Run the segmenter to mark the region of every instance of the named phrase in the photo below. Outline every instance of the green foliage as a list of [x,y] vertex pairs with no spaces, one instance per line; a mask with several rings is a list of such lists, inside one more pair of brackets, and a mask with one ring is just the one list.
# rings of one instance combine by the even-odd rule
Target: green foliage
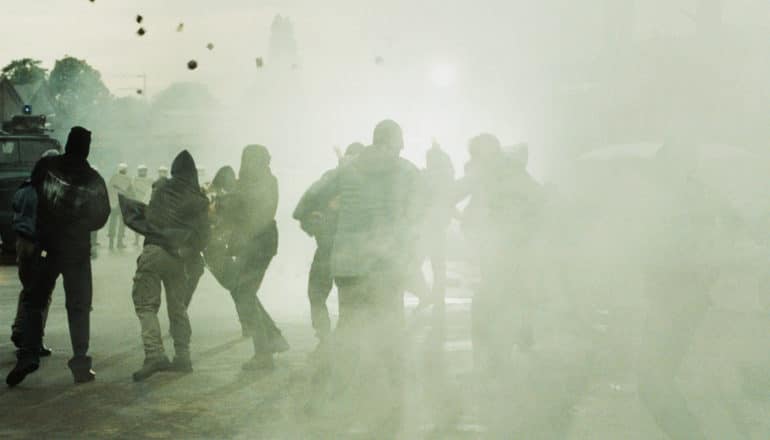
[[8,78],[14,85],[23,85],[37,82],[46,79],[46,69],[40,67],[42,61],[29,58],[22,58],[24,59],[14,60],[2,69],[2,74]]
[[109,91],[101,79],[101,74],[85,61],[66,55],[63,59],[56,61],[55,65],[49,76],[49,87],[59,107],[70,116],[82,115],[91,112],[94,107],[107,101],[111,96]]

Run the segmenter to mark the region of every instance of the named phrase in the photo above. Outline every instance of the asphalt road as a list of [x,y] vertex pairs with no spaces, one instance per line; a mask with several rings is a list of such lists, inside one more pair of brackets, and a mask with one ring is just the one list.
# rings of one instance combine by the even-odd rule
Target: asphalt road
[[[240,330],[230,296],[206,273],[191,304],[194,374],[160,373],[143,383],[132,383],[131,373],[143,363],[138,326],[130,296],[136,249],[114,254],[105,253],[94,264],[95,288],[91,351],[98,380],[90,384],[74,386],[66,363],[70,353],[63,294],[57,287],[46,332],[46,343],[55,350],[53,356],[43,361],[41,368],[16,389],[0,389],[0,438],[216,438],[293,439],[382,438],[367,428],[356,412],[308,414],[304,409],[309,397],[311,366],[308,355],[315,345],[305,293],[304,259],[299,265],[280,260],[269,271],[261,297],[293,347],[278,358],[276,371],[268,374],[245,374],[239,366],[252,355],[250,342],[240,337]],[[631,322],[634,315],[615,317],[599,311],[591,343],[565,320],[540,318],[536,323],[537,342],[532,354],[516,354],[510,377],[499,381],[483,381],[474,375],[469,336],[470,276],[461,266],[453,265],[447,312],[447,337],[438,354],[426,358],[428,322],[421,314],[412,314],[414,303],[410,298],[407,388],[399,439],[547,438],[594,439],[650,439],[664,438],[638,400],[626,340],[612,337]],[[770,387],[764,378],[770,377],[768,322],[754,313],[721,307],[710,313],[683,371],[681,384],[712,438],[770,438]],[[19,287],[14,266],[0,267],[0,322],[9,336]],[[15,360],[11,342],[0,343],[0,367],[7,373]],[[560,304],[545,301],[543,315],[570,314]],[[168,323],[161,308],[162,328]]]

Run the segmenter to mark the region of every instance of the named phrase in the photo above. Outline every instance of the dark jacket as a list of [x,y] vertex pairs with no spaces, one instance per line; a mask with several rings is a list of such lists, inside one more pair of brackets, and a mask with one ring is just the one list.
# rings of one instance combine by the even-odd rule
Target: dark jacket
[[20,237],[32,242],[36,241],[36,225],[38,198],[37,192],[28,180],[15,192],[12,201],[12,208],[13,212],[12,227],[13,231]]
[[376,146],[369,146],[353,161],[324,176],[322,180],[313,185],[306,196],[316,206],[327,206],[334,198],[339,197],[339,213],[332,254],[332,274],[336,277],[352,277],[365,276],[382,271],[403,275],[412,261],[415,243],[418,236],[422,207],[422,189],[419,172],[413,164]]
[[37,235],[42,248],[48,250],[65,250],[69,252],[83,252],[90,253],[90,238],[91,232],[102,228],[108,220],[110,209],[106,185],[103,179],[89,164],[87,160],[90,144],[90,133],[83,129],[74,128],[71,134],[62,156],[44,158],[38,161],[32,172],[31,183],[35,188],[39,200],[36,225]]
[[202,191],[198,182],[197,170],[192,156],[186,151],[182,151],[173,161],[171,169],[171,178],[158,181],[155,185],[151,199],[146,209],[146,219],[148,226],[153,232],[145,235],[145,245],[152,244],[160,246],[173,255],[181,256],[199,254],[206,246],[209,239],[210,231],[208,215],[208,199]]

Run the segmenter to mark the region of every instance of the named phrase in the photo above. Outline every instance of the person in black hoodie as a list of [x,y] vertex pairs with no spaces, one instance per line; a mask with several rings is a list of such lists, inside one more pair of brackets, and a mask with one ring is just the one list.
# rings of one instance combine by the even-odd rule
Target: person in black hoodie
[[256,297],[270,263],[277,253],[278,241],[278,233],[275,218],[278,202],[278,183],[270,168],[270,154],[263,145],[248,145],[243,151],[239,176],[235,190],[231,195],[222,198],[218,211],[231,234],[228,249],[235,267],[232,283],[228,288],[233,298],[239,318],[242,324],[244,334],[253,337],[255,356],[243,366],[247,370],[268,370],[273,368],[273,354],[288,350],[288,344],[273,320]]
[[42,158],[33,169],[31,182],[38,194],[38,211],[36,225],[39,248],[34,251],[39,261],[39,274],[24,301],[26,316],[24,335],[18,362],[5,381],[10,386],[15,386],[39,367],[39,358],[42,341],[43,315],[59,276],[63,277],[70,333],[74,356],[68,363],[76,383],[91,382],[95,377],[88,354],[90,335],[90,316],[92,300],[91,247],[91,232],[102,228],[107,221],[110,210],[105,182],[89,164],[87,160],[90,149],[91,132],[81,127],[73,127],[68,137],[64,156]]
[[[208,216],[208,199],[200,188],[195,162],[189,152],[183,150],[172,163],[171,178],[156,181],[150,202],[145,211],[145,230],[139,230],[133,225],[125,208],[127,204],[125,199],[120,200],[128,226],[145,236],[143,251],[137,262],[137,267],[132,293],[135,309],[141,325],[141,332],[145,353],[144,365],[132,375],[135,381],[141,381],[160,371],[193,372],[189,349],[191,330],[187,309],[198,282],[203,273],[203,262],[201,254],[207,243],[210,232]],[[165,288],[171,335],[174,342],[175,354],[173,362],[169,362],[164,350],[160,326],[157,315],[161,302],[161,286]]]

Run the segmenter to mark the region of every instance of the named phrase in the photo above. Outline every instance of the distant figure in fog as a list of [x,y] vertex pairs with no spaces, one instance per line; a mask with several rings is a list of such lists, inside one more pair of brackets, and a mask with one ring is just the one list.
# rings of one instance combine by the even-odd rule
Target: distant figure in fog
[[139,165],[137,168],[137,174],[132,181],[133,195],[134,200],[144,203],[149,203],[152,190],[153,180],[148,175],[148,169],[146,165]]
[[[16,257],[19,279],[22,285],[22,289],[19,296],[16,316],[13,323],[11,340],[19,350],[22,345],[26,313],[24,302],[38,276],[39,265],[35,256],[36,251],[39,247],[36,230],[38,199],[37,192],[31,181],[27,180],[19,188],[14,195],[12,201],[13,218],[12,223],[12,228],[16,236]],[[53,353],[41,342],[40,357],[46,357]],[[50,306],[50,298],[43,312],[43,332],[45,327]],[[59,156],[59,150],[47,150],[41,158]]]
[[234,301],[244,336],[253,338],[255,356],[242,367],[246,370],[271,370],[274,366],[274,354],[288,350],[288,344],[273,320],[259,301],[257,294],[269,266],[278,249],[278,232],[275,219],[278,203],[278,182],[270,168],[271,157],[267,149],[260,145],[250,145],[244,148],[237,182],[232,193],[220,198],[217,205],[217,212],[221,219],[221,227],[227,230],[230,235],[227,251],[232,261],[232,274],[227,277],[228,288]]
[[117,249],[125,249],[124,237],[125,233],[125,226],[122,219],[120,208],[118,202],[118,195],[122,195],[125,197],[132,197],[132,181],[128,174],[128,165],[124,163],[119,164],[117,172],[110,179],[108,185],[109,195],[111,207],[111,213],[109,223],[108,235],[109,239],[109,249],[113,250],[115,246],[115,240],[117,237]]
[[[137,168],[137,176],[134,177],[132,183],[133,195],[133,199],[146,204],[149,202],[152,191],[153,181],[148,175],[148,169],[146,165],[139,165]],[[138,246],[140,234],[135,234],[135,246]]]
[[38,202],[36,229],[37,246],[32,255],[38,267],[34,282],[24,301],[25,321],[22,346],[17,364],[5,380],[9,386],[16,386],[29,374],[38,369],[42,342],[44,314],[59,276],[63,277],[69,327],[73,350],[73,356],[68,363],[76,384],[94,380],[95,374],[92,369],[92,361],[88,354],[90,335],[90,316],[92,300],[92,283],[90,250],[91,232],[104,226],[110,214],[110,206],[106,186],[102,178],[91,168],[87,160],[91,141],[91,132],[81,127],[73,127],[69,134],[63,156],[42,158],[33,169],[31,183],[37,192]]
[[[170,178],[157,182],[145,214],[145,231],[136,231],[145,234],[144,248],[138,260],[132,293],[135,310],[139,319],[145,355],[144,365],[132,375],[135,381],[142,381],[158,372],[167,370],[185,373],[192,372],[190,349],[191,328],[187,312],[192,296],[204,269],[201,253],[206,246],[210,232],[208,216],[208,200],[200,189],[194,160],[187,151],[183,151],[173,160]],[[174,344],[175,354],[173,361],[169,362],[164,349],[159,321],[157,316],[161,303],[161,287],[165,289],[171,336]]]
[[[383,407],[385,422],[395,428],[401,411],[403,386],[403,304],[404,284],[414,258],[414,244],[418,235],[421,201],[419,172],[413,164],[399,156],[404,145],[401,127],[392,120],[379,123],[374,131],[373,144],[362,151],[359,156],[327,176],[307,195],[315,206],[327,206],[339,197],[338,219],[331,256],[331,272],[338,287],[339,301],[339,319],[333,339],[330,371],[335,394],[356,390],[366,399],[365,404],[379,402]],[[384,393],[372,393],[373,377],[384,375],[388,385]],[[358,381],[352,389],[347,385],[353,377]]]
[[447,230],[456,212],[453,196],[455,180],[455,171],[449,155],[443,151],[438,143],[434,142],[432,146],[426,153],[426,167],[422,173],[426,194],[426,209],[422,233],[421,253],[430,260],[433,276],[432,301],[439,308],[438,313],[443,313],[444,301],[446,286],[446,238]]
[[[466,175],[458,185],[462,196],[470,195],[471,199],[463,215],[464,229],[469,239],[475,244],[481,271],[481,285],[473,299],[472,323],[474,357],[478,367],[498,372],[508,363],[515,342],[521,350],[527,350],[534,344],[530,320],[533,291],[533,239],[542,220],[545,197],[542,187],[526,171],[527,157],[524,151],[504,152],[498,139],[494,135],[482,134],[472,139],[469,144],[471,160],[466,168]],[[511,328],[518,329],[511,335]]]
[[[331,331],[331,323],[326,303],[333,286],[333,277],[331,271],[331,255],[339,209],[339,199],[335,198],[325,205],[316,205],[313,196],[317,191],[316,186],[325,185],[325,179],[333,178],[336,168],[325,173],[319,181],[306,191],[294,211],[293,218],[299,222],[302,230],[315,239],[317,246],[311,266],[308,281],[308,296],[310,304],[312,325],[319,340],[319,347],[326,342]],[[354,143],[348,146],[340,160],[339,166],[343,166],[356,158],[365,147],[360,143]]]
[[157,183],[166,179],[169,177],[169,171],[168,167],[164,166],[159,166],[157,172],[157,176],[154,182],[153,181],[153,185],[156,185]]

